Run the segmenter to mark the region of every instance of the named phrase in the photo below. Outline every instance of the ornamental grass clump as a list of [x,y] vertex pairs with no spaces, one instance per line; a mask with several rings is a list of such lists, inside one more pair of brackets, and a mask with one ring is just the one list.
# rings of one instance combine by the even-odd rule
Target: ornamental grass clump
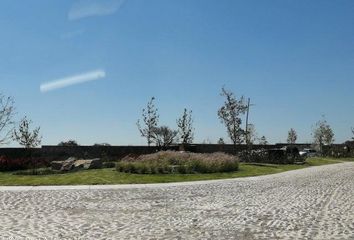
[[220,152],[216,153],[193,153],[187,152],[165,151],[161,151],[153,154],[142,155],[135,158],[133,157],[126,157],[116,164],[116,170],[120,172],[144,174],[161,174],[178,173],[182,174],[205,173],[228,172],[238,171],[239,162],[238,157]]

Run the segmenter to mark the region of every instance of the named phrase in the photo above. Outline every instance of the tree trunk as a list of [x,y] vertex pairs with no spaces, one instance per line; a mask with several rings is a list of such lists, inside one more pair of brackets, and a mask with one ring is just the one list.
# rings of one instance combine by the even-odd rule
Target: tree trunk
[[233,149],[234,155],[237,155],[236,146],[236,142],[234,142],[233,145]]

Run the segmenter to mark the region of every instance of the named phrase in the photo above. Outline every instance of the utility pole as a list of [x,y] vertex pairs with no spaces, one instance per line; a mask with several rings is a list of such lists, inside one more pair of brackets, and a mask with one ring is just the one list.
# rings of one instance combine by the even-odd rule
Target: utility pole
[[249,115],[249,110],[251,106],[254,106],[254,104],[251,104],[251,102],[250,98],[248,98],[247,105],[246,120],[246,125],[245,129],[246,133],[246,144],[249,144],[249,133],[248,129],[249,123],[248,125]]
[[249,111],[250,103],[250,98],[248,98],[247,106],[246,121],[246,129],[245,127],[246,131],[246,144],[250,143],[249,142],[248,126]]

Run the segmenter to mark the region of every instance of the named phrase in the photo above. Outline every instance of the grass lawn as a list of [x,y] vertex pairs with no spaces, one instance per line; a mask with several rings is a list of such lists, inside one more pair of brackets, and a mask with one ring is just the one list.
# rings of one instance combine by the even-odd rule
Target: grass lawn
[[278,173],[291,170],[299,169],[311,166],[317,166],[337,163],[345,161],[354,161],[354,158],[337,160],[339,159],[321,158],[309,158],[304,165],[286,165],[264,164],[256,164],[240,163],[239,171],[235,172],[227,173],[199,174],[133,174],[121,173],[112,168],[108,169],[88,170],[71,173],[36,176],[24,175],[15,175],[10,172],[0,172],[0,185],[6,185],[10,186],[21,185],[30,185],[34,186],[39,185],[83,185],[106,184],[121,184],[144,183],[156,183],[177,182],[188,181],[205,180],[231,178],[255,176]]

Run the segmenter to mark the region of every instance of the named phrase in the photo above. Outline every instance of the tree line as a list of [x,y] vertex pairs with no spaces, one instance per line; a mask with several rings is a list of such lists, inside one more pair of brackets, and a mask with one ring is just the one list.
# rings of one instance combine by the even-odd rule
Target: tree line
[[[177,130],[174,130],[165,125],[159,126],[159,117],[158,110],[154,103],[155,99],[153,96],[142,111],[142,120],[137,120],[137,126],[142,137],[146,138],[148,146],[154,143],[158,146],[163,147],[178,143],[184,145],[192,143],[194,134],[192,111],[185,108],[181,117],[176,120],[177,126]],[[225,126],[228,136],[235,148],[239,144],[253,145],[257,139],[259,145],[266,145],[268,142],[265,136],[258,138],[256,132],[254,124],[248,124],[244,129],[242,126],[242,118],[243,116],[249,108],[249,103],[247,104],[244,96],[237,98],[233,92],[222,87],[220,96],[224,98],[224,101],[222,105],[217,111],[217,115],[221,123]],[[324,118],[317,122],[314,127],[312,132],[313,142],[317,146],[322,150],[323,145],[328,145],[334,143],[334,133],[331,127]],[[288,132],[287,143],[291,144],[295,144],[297,140],[297,131],[292,127]],[[220,138],[217,142],[219,144],[225,144],[224,138]],[[354,136],[354,128],[351,129]]]
[[[166,147],[178,143],[182,145],[187,145],[192,143],[194,139],[194,132],[192,110],[184,109],[180,116],[176,120],[176,130],[164,125],[159,125],[159,117],[158,110],[154,103],[155,99],[153,96],[148,102],[145,108],[142,109],[142,119],[139,119],[136,124],[141,136],[146,138],[148,146],[155,144],[160,147]],[[242,118],[249,108],[249,104],[246,103],[244,95],[238,98],[233,92],[222,87],[220,95],[225,100],[217,112],[217,116],[226,129],[229,138],[234,146],[238,144],[243,144],[252,145],[257,139],[259,144],[268,144],[265,136],[257,138],[254,124],[248,124],[244,129],[242,126]],[[0,145],[6,144],[12,140],[17,142],[26,148],[38,147],[41,143],[40,127],[31,128],[32,122],[26,115],[16,124],[15,120],[16,112],[14,107],[15,103],[13,98],[0,94]],[[324,118],[316,123],[312,132],[313,142],[322,150],[323,145],[328,145],[334,143],[334,133],[331,127]],[[291,144],[295,144],[297,140],[297,133],[295,129],[291,128],[288,133],[287,143]],[[74,140],[58,144],[63,146],[78,145]],[[225,144],[224,138],[218,140],[218,144]],[[108,146],[110,144],[96,144]],[[354,128],[351,129],[354,136]]]
[[159,119],[158,110],[154,103],[155,98],[153,96],[147,104],[146,108],[143,108],[142,113],[142,119],[143,125],[139,119],[136,124],[142,137],[146,138],[148,146],[149,146],[153,143],[160,147],[166,147],[174,143],[180,142],[183,145],[189,144],[193,142],[194,136],[194,131],[193,124],[192,111],[185,108],[180,118],[177,119],[176,122],[178,130],[173,130],[167,126],[163,125],[158,127]]

